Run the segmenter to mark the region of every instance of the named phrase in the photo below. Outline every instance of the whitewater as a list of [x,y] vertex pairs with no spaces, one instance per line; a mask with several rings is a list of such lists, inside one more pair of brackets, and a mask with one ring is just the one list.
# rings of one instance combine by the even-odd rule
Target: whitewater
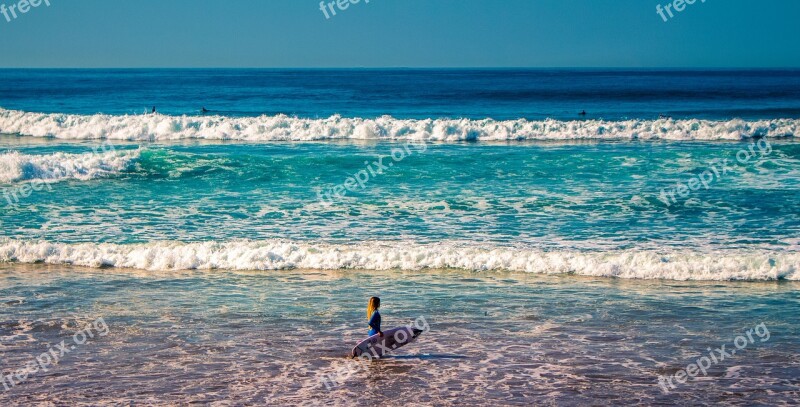
[[41,113],[0,109],[0,133],[71,140],[167,141],[197,139],[204,140],[230,140],[256,142],[290,141],[361,140],[421,140],[433,142],[451,142],[478,141],[501,142],[535,140],[615,140],[734,141],[759,137],[788,138],[797,136],[800,123],[798,119],[726,120],[676,119],[666,118],[651,120],[637,119],[612,121],[606,120],[495,120],[488,118],[479,120],[458,118],[400,119],[389,116],[373,118],[350,118],[337,115],[319,119],[293,117],[285,115],[250,117],[202,116],[173,116],[158,114],[128,115]]
[[157,271],[196,270],[284,270],[288,269],[359,270],[392,270],[457,269],[475,272],[506,271],[540,274],[563,274],[630,279],[701,280],[723,281],[738,280],[800,280],[800,253],[778,253],[753,250],[709,253],[694,253],[683,251],[616,250],[599,252],[558,251],[518,248],[483,247],[456,241],[424,245],[411,243],[367,242],[357,245],[341,245],[289,241],[278,239],[263,241],[197,242],[193,243],[161,242],[129,245],[84,243],[69,244],[40,241],[6,240],[0,242],[0,262],[40,263],[96,267],[128,268]]
[[37,180],[51,182],[73,179],[83,181],[116,175],[131,169],[141,154],[141,150],[115,152],[111,151],[100,153],[93,153],[72,154],[60,152],[43,155],[25,154],[14,151],[0,154],[0,184]]

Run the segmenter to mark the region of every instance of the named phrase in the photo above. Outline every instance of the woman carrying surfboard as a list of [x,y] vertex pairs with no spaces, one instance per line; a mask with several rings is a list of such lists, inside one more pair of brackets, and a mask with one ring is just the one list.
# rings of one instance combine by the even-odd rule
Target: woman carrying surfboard
[[[350,356],[355,358],[365,356],[371,361],[373,357],[380,358],[415,340],[424,330],[417,325],[417,321],[415,321],[414,326],[410,325],[390,329],[385,332],[381,331],[381,317],[378,309],[380,306],[380,299],[377,297],[370,297],[367,309],[367,317],[370,328],[369,337],[363,340],[356,345],[351,352]],[[426,321],[425,326],[428,326]]]
[[370,328],[369,337],[377,333],[381,337],[383,337],[383,333],[380,328],[381,326],[381,317],[378,309],[380,306],[380,298],[376,297],[371,297],[369,300],[367,310],[367,317]]

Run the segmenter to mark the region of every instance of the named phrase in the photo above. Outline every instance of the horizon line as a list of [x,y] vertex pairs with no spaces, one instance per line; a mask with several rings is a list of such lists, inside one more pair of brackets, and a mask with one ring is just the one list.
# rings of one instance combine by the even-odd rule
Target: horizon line
[[401,66],[367,67],[360,66],[340,67],[335,66],[305,67],[299,66],[293,67],[243,66],[239,67],[229,66],[211,66],[207,67],[173,66],[153,67],[143,66],[137,67],[105,66],[89,67],[61,66],[45,67],[37,66],[29,67],[0,66],[1,70],[19,69],[42,70],[54,69],[89,70],[96,70],[100,69],[109,70],[117,69],[121,70],[146,69],[151,70],[186,69],[207,70],[220,69],[248,69],[252,70],[263,69],[288,70],[512,70],[516,69],[521,70],[800,70],[800,66],[792,67],[754,66],[731,67],[707,66],[697,67],[675,66],[644,66],[640,67],[620,66],[594,66],[590,67],[568,66],[457,66],[450,67],[434,66]]

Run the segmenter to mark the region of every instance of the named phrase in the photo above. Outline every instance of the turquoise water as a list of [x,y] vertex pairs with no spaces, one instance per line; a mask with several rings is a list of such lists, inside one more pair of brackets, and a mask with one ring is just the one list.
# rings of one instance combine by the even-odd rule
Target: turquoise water
[[[156,269],[218,268],[229,269],[332,268],[414,269],[452,267],[470,270],[505,269],[544,273],[568,273],[666,279],[797,279],[800,179],[800,148],[795,142],[781,140],[734,143],[651,143],[647,142],[495,144],[315,143],[288,144],[196,143],[41,143],[36,140],[5,137],[15,151],[5,156],[16,160],[4,192],[6,208],[0,216],[7,241],[1,245],[6,259]],[[726,260],[710,271],[702,258],[712,253]],[[753,147],[753,160],[740,164],[736,155]],[[245,258],[232,253],[244,246],[252,252]],[[25,197],[20,185],[39,185]],[[553,259],[547,264],[539,264],[543,252]],[[49,242],[49,249],[42,251],[40,242]],[[685,198],[676,192],[685,184]],[[371,241],[372,250],[359,245]]]
[[[797,142],[800,74],[796,71],[555,71],[539,70],[437,71],[101,70],[0,71],[0,178],[0,405],[272,404],[373,405],[402,399],[420,405],[643,404],[756,405],[791,404],[800,397],[797,320],[800,259],[800,146]],[[345,355],[367,332],[363,309],[371,295],[381,295],[386,329],[424,318],[429,328],[420,339],[386,359],[356,366]],[[737,351],[683,384],[679,380],[723,345]],[[15,376],[27,363],[56,348],[57,362],[42,363],[24,379]]]

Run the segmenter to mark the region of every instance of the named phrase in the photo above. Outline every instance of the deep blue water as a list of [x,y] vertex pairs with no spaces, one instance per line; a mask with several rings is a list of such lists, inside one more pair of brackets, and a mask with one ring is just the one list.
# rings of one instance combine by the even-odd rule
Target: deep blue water
[[224,116],[247,116],[283,114],[308,118],[326,117],[337,114],[347,117],[375,117],[383,115],[416,119],[449,117],[511,119],[578,119],[578,113],[585,110],[588,118],[621,119],[652,119],[664,114],[675,118],[746,119],[797,118],[800,114],[800,70],[735,70],[713,71],[679,70],[517,70],[510,69],[478,70],[267,70],[260,69],[176,70],[5,70],[0,70],[0,108],[52,113],[109,114],[138,114],[156,107],[159,112],[172,115],[198,114],[202,107]]

